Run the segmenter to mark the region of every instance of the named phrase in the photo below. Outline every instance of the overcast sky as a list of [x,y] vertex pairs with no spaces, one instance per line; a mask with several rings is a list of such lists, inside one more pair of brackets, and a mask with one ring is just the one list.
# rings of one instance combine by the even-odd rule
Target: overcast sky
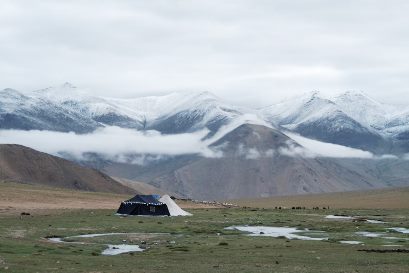
[[393,103],[409,104],[409,0],[349,0],[339,1],[317,0],[290,1],[286,0],[200,0],[194,1],[162,0],[96,1],[0,0],[0,89],[8,87],[23,90],[37,89],[66,82],[91,90],[98,95],[121,97],[131,97],[167,93],[171,91],[210,91],[230,101],[253,106],[266,105],[290,96],[314,90],[331,93],[349,90],[360,90],[377,99]]

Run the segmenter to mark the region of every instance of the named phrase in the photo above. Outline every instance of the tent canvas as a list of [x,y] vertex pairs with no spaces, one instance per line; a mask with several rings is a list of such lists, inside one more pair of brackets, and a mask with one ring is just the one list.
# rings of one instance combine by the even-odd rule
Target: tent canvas
[[165,215],[169,216],[170,214],[167,205],[159,201],[152,195],[137,195],[132,198],[128,200],[122,202],[117,212],[118,214],[137,215],[153,215],[160,216]]
[[170,216],[191,216],[192,214],[183,210],[171,199],[169,195],[164,195],[158,200],[161,202],[167,205],[168,211],[169,209]]

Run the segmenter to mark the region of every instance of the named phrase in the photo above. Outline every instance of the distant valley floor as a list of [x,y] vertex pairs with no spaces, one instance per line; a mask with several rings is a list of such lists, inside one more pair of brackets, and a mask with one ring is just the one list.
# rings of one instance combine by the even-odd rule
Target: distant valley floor
[[[52,211],[54,213],[60,210],[81,209],[117,209],[121,201],[129,199],[130,195],[125,195],[95,192],[88,192],[71,190],[3,181],[0,184],[0,214],[18,214],[22,212],[48,213]],[[241,206],[260,208],[273,208],[277,207],[290,208],[299,206],[308,208],[317,207],[329,207],[332,209],[344,208],[355,209],[409,209],[409,187],[402,188],[394,188],[366,191],[333,193],[275,197],[251,199],[242,199],[230,200],[228,202]],[[183,208],[214,208],[215,206],[211,204],[207,205],[206,204],[194,203],[184,200],[177,200],[177,203]]]
[[343,208],[348,209],[409,209],[409,187],[401,187],[399,188],[390,188],[366,191],[343,192],[316,194],[289,196],[270,197],[266,198],[242,199],[231,200],[229,201],[238,205],[243,206],[262,208],[273,208],[277,207],[290,208],[299,206],[308,208],[317,207]]
[[[117,209],[121,201],[128,199],[132,196],[128,195],[114,194],[109,193],[93,192],[80,191],[25,184],[10,182],[0,182],[0,214],[18,214],[22,212],[48,213],[52,211],[54,213],[60,210],[81,209]],[[196,204],[185,201],[179,201],[178,204],[183,208],[194,208],[213,207],[202,204]]]

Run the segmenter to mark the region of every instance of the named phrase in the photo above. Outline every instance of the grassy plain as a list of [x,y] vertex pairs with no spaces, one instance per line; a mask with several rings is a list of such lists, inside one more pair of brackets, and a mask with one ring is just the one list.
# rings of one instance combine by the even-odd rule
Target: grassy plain
[[[409,227],[408,210],[346,210],[326,211],[300,210],[208,209],[192,209],[193,217],[116,217],[113,210],[67,210],[57,213],[24,216],[12,215],[0,215],[0,272],[11,272],[250,272],[406,272],[409,267],[408,253],[370,253],[357,250],[370,249],[392,249],[397,247],[382,246],[386,244],[400,245],[401,249],[409,249],[409,235],[390,231],[388,235],[401,239],[368,238],[356,235],[356,231],[385,232],[385,227]],[[286,226],[325,231],[330,239],[326,241],[306,241],[278,238],[246,236],[237,231],[224,230],[225,226],[244,225]],[[132,232],[137,234],[81,239],[86,244],[70,243],[53,243],[44,238],[54,236],[63,237],[84,234],[109,232],[120,233]],[[136,244],[149,248],[145,251],[115,256],[101,256],[101,251],[107,247],[103,244],[122,244],[124,239],[129,244]],[[324,218],[327,213],[332,213],[365,216],[389,222],[386,224],[372,224],[364,222],[340,221],[329,220]],[[362,240],[366,245],[341,245],[338,240]],[[167,233],[158,235],[148,233]]]
[[[391,227],[409,227],[409,209],[402,208],[386,209],[349,209],[311,210],[240,208],[192,208],[187,210],[195,214],[191,217],[121,217],[114,215],[118,202],[128,196],[93,193],[86,193],[3,183],[0,188],[0,272],[139,272],[319,272],[366,272],[370,273],[383,272],[408,272],[409,264],[409,253],[395,252],[383,253],[359,251],[363,250],[409,249],[409,235],[385,229]],[[283,237],[277,238],[248,236],[238,231],[223,229],[233,225],[257,225],[279,227],[287,226],[323,231],[328,240],[315,241],[289,240]],[[128,253],[115,256],[104,256],[100,253],[106,248],[106,244],[135,244],[147,249],[142,252]],[[115,233],[133,233],[128,234],[91,238],[67,239],[68,243],[52,243],[46,237],[60,237],[110,232]],[[337,221],[324,218],[329,214],[356,216],[370,219],[385,221],[385,224],[372,224],[365,221],[354,222],[350,220]],[[397,239],[363,237],[357,234],[358,231],[384,232],[385,237],[396,237]],[[365,245],[352,245],[340,244],[340,240],[353,240],[362,241]],[[20,215],[21,211],[29,212],[31,215]]]

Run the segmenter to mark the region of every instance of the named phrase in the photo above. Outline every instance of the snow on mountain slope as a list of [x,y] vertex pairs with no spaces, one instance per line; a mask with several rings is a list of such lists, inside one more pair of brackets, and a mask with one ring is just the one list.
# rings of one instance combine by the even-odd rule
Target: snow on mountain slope
[[289,100],[264,108],[260,112],[267,120],[290,129],[294,129],[298,125],[302,123],[315,121],[325,116],[335,115],[339,110],[332,101],[322,98],[318,92],[314,91],[315,92],[308,93],[298,98]]
[[69,83],[66,83],[62,85],[26,93],[37,98],[43,98],[60,107],[69,111],[74,111],[93,120],[101,126],[106,125],[117,126],[121,127],[139,129],[143,128],[144,116],[136,111],[132,111],[128,109],[123,109],[117,105],[110,99],[89,95],[87,91],[76,87]]
[[165,134],[192,132],[208,128],[213,135],[223,126],[248,114],[252,114],[260,117],[277,128],[284,128],[308,137],[323,141],[371,151],[376,153],[393,152],[395,143],[399,143],[400,150],[409,148],[409,108],[404,109],[375,101],[361,92],[347,92],[333,98],[328,98],[315,91],[259,110],[248,109],[231,105],[208,92],[177,92],[164,95],[125,99],[92,96],[85,90],[68,83],[62,85],[24,93],[10,89],[0,90],[0,128],[29,130],[33,129],[59,131],[73,131],[77,133],[87,133],[104,126],[115,126],[140,130],[156,130]]
[[[21,122],[8,121],[10,128],[19,129],[32,129],[64,131],[71,130],[78,133],[91,131],[99,127],[108,125],[141,130],[148,129],[154,129],[164,133],[180,133],[199,130],[208,127],[212,132],[236,117],[242,115],[243,111],[251,111],[230,105],[208,92],[177,92],[162,96],[154,96],[129,99],[120,99],[92,96],[85,90],[77,88],[68,82],[59,86],[23,93],[10,89],[3,90],[0,94],[1,104],[1,111],[6,115],[17,111],[20,119],[30,119],[26,123],[32,122],[32,126],[27,126]],[[45,113],[52,113],[58,116],[66,115],[71,116],[73,123],[78,122],[77,126],[69,126],[62,128],[53,122],[47,125],[44,116],[36,118],[36,112],[39,107]],[[44,127],[38,124],[44,122]],[[32,120],[37,119],[37,123]]]
[[381,103],[369,97],[362,92],[353,92],[349,91],[334,98],[334,102],[342,111],[362,124],[368,128],[372,128],[382,134],[383,133],[387,123],[398,110],[398,107],[386,104]]
[[[377,152],[385,148],[385,144],[381,133],[372,126],[371,122],[374,120],[380,121],[375,126],[386,122],[371,115],[377,111],[378,104],[368,99],[362,95],[349,92],[342,95],[334,99],[325,98],[317,92],[313,92],[297,98],[285,101],[285,102],[267,107],[260,110],[261,115],[271,122],[288,130],[296,132],[304,136],[331,143]],[[363,108],[371,108],[367,110],[360,110]]]
[[226,124],[235,118],[244,114],[247,110],[227,104],[209,92],[203,92],[199,93],[176,93],[170,95],[171,99],[171,103],[166,105],[158,105],[160,109],[167,109],[161,115],[157,115],[152,121],[148,128],[155,129],[165,133],[179,133],[189,131],[199,130],[206,127],[212,131],[217,131],[221,126]]
[[409,123],[409,108],[405,108],[398,106],[381,103],[371,98],[363,92],[349,91],[328,99],[318,92],[307,93],[300,97],[298,97],[261,109],[260,112],[266,119],[289,129],[295,129],[299,124],[308,123],[323,119],[332,119],[337,116],[343,116],[368,130],[383,136],[390,136],[400,131],[406,131]]
[[83,133],[92,131],[99,126],[97,123],[73,109],[68,109],[55,104],[45,98],[22,93],[11,89],[6,89],[1,91],[0,92],[0,128],[7,129],[20,129],[29,130],[33,129],[44,130],[51,130],[67,132],[72,131]]
[[385,130],[386,134],[392,135],[392,136],[409,131],[409,108],[407,108],[397,112],[390,116],[385,125]]

